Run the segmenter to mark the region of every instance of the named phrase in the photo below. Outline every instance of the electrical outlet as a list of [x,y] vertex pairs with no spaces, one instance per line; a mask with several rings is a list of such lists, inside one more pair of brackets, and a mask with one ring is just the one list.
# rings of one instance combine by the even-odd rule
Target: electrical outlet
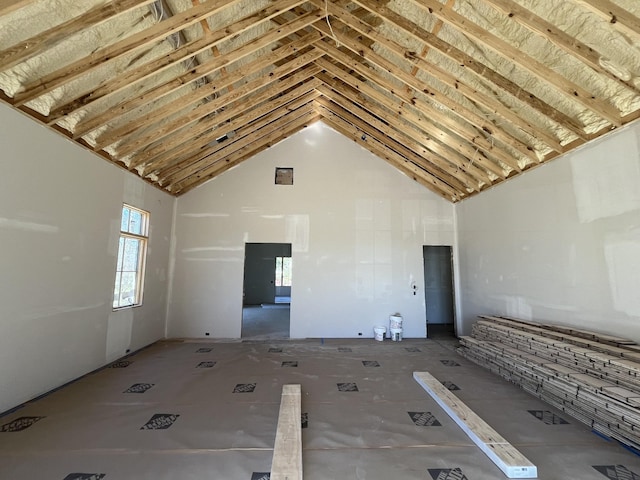
[[358,335],[361,336],[362,336],[362,332],[359,332]]
[[211,334],[209,332],[205,332],[205,336],[209,336]]

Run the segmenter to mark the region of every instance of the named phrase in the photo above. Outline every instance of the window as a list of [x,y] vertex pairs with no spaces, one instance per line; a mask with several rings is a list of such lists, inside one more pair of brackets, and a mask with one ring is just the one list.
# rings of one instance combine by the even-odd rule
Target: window
[[142,299],[145,261],[148,236],[149,213],[125,204],[123,205],[114,291],[113,308],[116,309],[141,305]]
[[291,265],[292,267],[291,257],[276,257],[276,264],[275,287],[285,286],[283,287],[291,286]]

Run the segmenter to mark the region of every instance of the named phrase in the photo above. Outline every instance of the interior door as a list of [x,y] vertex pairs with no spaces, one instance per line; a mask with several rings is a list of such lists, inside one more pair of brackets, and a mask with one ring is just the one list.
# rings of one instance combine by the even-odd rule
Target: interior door
[[452,246],[423,246],[424,277],[425,279],[425,300],[426,312],[427,332],[429,332],[429,326],[438,325],[450,325],[453,329],[454,317],[454,299],[452,265]]

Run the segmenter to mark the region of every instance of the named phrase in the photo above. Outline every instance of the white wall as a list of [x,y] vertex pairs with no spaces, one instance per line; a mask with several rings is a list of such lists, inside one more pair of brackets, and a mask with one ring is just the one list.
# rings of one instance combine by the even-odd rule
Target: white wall
[[608,136],[457,205],[462,307],[466,334],[477,314],[503,314],[619,334],[640,341],[640,123],[635,124]]
[[[167,293],[167,273],[174,199],[27,118],[4,105],[0,105],[0,165],[0,305],[0,412],[60,385],[123,355],[126,351],[138,349],[164,336]],[[111,312],[120,217],[123,201],[151,212],[150,237],[144,305],[134,309]]]
[[[175,269],[169,313],[169,337],[203,337],[207,331],[214,337],[238,338],[241,332],[244,247],[245,242],[292,243],[293,275],[291,314],[291,338],[346,337],[372,337],[374,324],[388,325],[388,316],[398,310],[404,317],[404,334],[408,337],[425,337],[422,245],[454,245],[453,206],[400,173],[389,165],[323,124],[317,123],[180,198],[177,203]],[[276,166],[294,168],[294,186],[273,185]],[[411,282],[418,285],[417,296],[412,295]]]

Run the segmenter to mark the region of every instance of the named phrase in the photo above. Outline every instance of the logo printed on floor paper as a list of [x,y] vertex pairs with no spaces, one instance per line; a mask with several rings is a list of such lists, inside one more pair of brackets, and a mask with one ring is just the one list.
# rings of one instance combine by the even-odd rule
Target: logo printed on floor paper
[[308,413],[302,413],[301,416],[301,428],[308,428]]
[[257,384],[255,383],[250,383],[248,384],[237,384],[234,389],[232,393],[250,393],[254,392],[255,389]]
[[416,426],[441,426],[441,424],[431,412],[407,412],[412,420]]
[[124,360],[122,361],[118,361],[113,363],[108,367],[111,368],[125,368],[129,366],[129,365],[134,362],[128,360]]
[[548,425],[569,424],[569,422],[562,418],[556,415],[552,412],[547,410],[528,410],[529,413],[544,423]]
[[196,353],[207,353],[212,351],[212,348],[206,348],[202,347],[204,348],[198,348],[200,349],[196,350]]
[[24,430],[30,427],[35,423],[40,420],[47,417],[41,416],[31,416],[27,417],[21,417],[1,426],[0,428],[0,432],[16,432]]
[[180,415],[178,414],[156,414],[151,417],[151,419],[139,429],[143,430],[147,429],[152,430],[169,429],[173,424]]
[[66,476],[63,480],[100,480],[104,478],[107,474],[97,473],[71,473]]
[[455,366],[460,366],[460,364],[453,360],[440,360],[441,363],[446,366],[457,367]]
[[136,383],[138,384],[134,384],[122,393],[143,393],[151,388],[156,384]]
[[298,361],[283,361],[281,365],[283,367],[298,367]]
[[362,361],[363,365],[366,367],[380,367],[380,365],[378,361]]
[[215,366],[217,362],[213,361],[206,361],[204,362],[200,362],[197,366],[196,368],[211,368]]
[[251,480],[270,480],[270,473],[268,472],[253,472],[252,477],[251,475]]
[[269,348],[269,353],[282,353],[282,348]]
[[468,480],[468,478],[463,474],[461,469],[457,467],[452,469],[428,469],[428,471],[431,476],[433,480]]
[[356,383],[337,383],[338,390],[341,392],[357,392],[359,391],[357,386]]
[[442,384],[444,386],[449,390],[452,391],[456,391],[461,389],[456,385],[450,381],[443,381]]
[[631,471],[626,467],[622,465],[596,465],[598,466],[593,466],[593,468],[607,477],[611,480],[640,480],[640,476],[635,473]]
[[419,348],[415,347],[407,347],[404,349],[408,352],[413,353],[421,352],[421,350]]
[[339,352],[346,353],[351,353],[352,351],[352,349],[348,347],[339,347],[338,350]]

